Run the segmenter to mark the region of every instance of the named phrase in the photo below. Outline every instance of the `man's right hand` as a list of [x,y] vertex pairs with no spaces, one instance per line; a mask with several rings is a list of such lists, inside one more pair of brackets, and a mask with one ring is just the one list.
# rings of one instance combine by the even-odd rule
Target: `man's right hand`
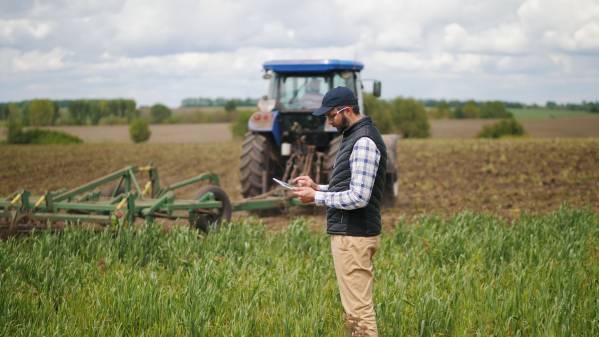
[[319,190],[317,184],[308,176],[299,176],[292,180],[292,184],[293,184],[300,187],[309,187],[317,191]]

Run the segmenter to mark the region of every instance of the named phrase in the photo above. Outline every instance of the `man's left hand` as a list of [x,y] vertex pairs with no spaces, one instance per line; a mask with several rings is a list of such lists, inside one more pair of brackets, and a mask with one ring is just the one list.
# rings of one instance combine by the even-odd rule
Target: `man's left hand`
[[294,187],[292,190],[292,194],[297,197],[299,198],[302,203],[309,203],[314,202],[315,196],[316,191],[313,188],[309,187]]

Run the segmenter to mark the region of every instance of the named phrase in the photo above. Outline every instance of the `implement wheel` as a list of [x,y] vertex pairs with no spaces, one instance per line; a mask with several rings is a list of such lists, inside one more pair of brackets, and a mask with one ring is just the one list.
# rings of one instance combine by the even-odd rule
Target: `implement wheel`
[[282,173],[282,167],[279,162],[278,153],[273,143],[267,138],[261,134],[253,133],[247,133],[242,146],[242,150],[240,158],[240,178],[242,195],[247,198],[259,195],[268,192],[273,184],[272,178],[275,177],[279,178]]
[[196,198],[200,199],[209,193],[212,193],[215,201],[219,201],[223,204],[221,208],[207,209],[199,209],[190,214],[190,224],[194,227],[206,232],[219,228],[221,224],[230,221],[232,212],[232,205],[228,196],[220,187],[212,185],[208,185],[201,187]]

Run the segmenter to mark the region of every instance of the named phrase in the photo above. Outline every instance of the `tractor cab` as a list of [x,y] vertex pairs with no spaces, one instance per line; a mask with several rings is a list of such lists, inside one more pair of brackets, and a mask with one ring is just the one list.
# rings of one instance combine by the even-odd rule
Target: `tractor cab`
[[[321,149],[326,148],[337,130],[326,123],[326,118],[322,116],[316,117],[310,114],[321,105],[323,97],[330,89],[340,86],[346,87],[353,91],[358,99],[360,111],[364,111],[362,95],[362,81],[360,77],[360,72],[363,68],[363,64],[355,61],[335,60],[310,60],[288,61],[277,60],[264,63],[263,67],[264,73],[263,78],[268,81],[268,88],[267,95],[262,98],[258,105],[260,111],[256,112],[249,120],[249,131],[262,132],[270,132],[274,142],[279,146],[285,143],[293,143],[300,137],[304,137],[304,141]],[[380,95],[380,82],[376,81],[374,95]]]
[[362,63],[351,61],[326,60],[322,61],[271,61],[264,64],[264,78],[269,80],[268,96],[276,101],[275,107],[282,112],[291,112],[295,111],[310,112],[319,107],[325,94],[331,89],[340,86],[347,87],[355,93],[356,97],[361,96],[361,92],[358,88],[360,72],[363,67]]

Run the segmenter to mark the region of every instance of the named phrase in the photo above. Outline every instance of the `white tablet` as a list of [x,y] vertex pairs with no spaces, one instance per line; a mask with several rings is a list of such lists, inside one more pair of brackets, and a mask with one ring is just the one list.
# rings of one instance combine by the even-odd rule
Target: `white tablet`
[[295,187],[294,186],[287,183],[276,178],[273,178],[273,180],[281,186],[287,189],[291,189]]

